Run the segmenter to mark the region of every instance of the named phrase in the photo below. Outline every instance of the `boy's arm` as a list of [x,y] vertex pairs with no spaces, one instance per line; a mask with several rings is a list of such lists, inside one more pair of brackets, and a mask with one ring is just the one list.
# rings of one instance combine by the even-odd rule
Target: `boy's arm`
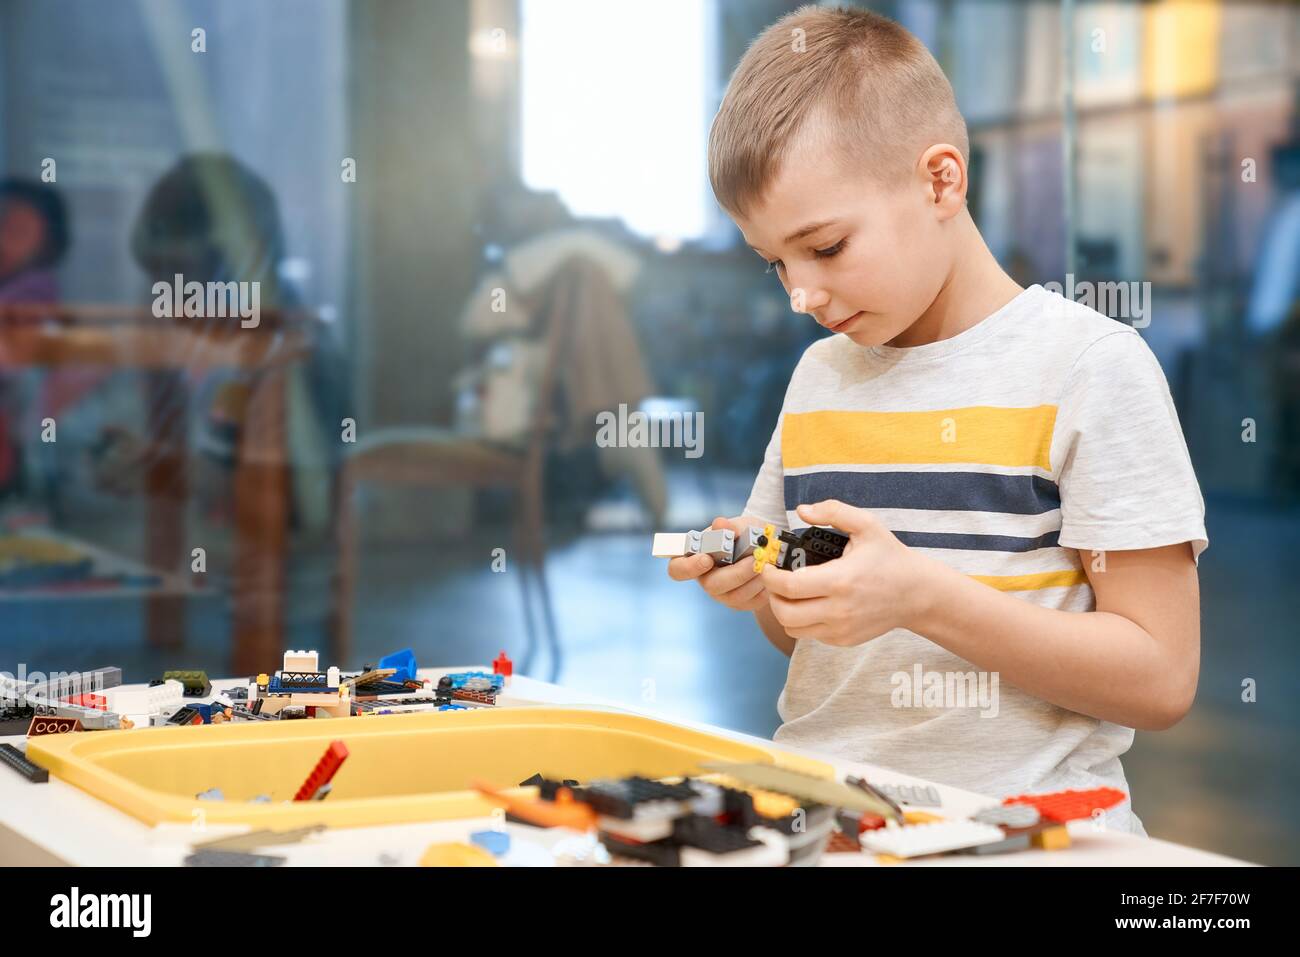
[[1002,680],[1064,708],[1141,730],[1163,730],[1179,722],[1192,706],[1198,684],[1200,640],[1199,585],[1190,543],[1157,548],[1105,553],[1105,570],[1087,573],[1096,597],[1096,611],[1083,613],[1044,608],[993,589],[943,565],[930,581],[931,605],[917,619],[915,630],[959,656],[999,673]]
[[853,646],[898,626],[916,632],[1026,692],[1070,710],[1133,728],[1158,731],[1176,724],[1192,706],[1199,672],[1199,589],[1190,544],[1106,553],[1105,572],[1090,572],[1098,610],[1084,614],[1041,607],[995,589],[903,545],[868,512],[833,501],[799,508],[808,523],[833,525],[851,534],[851,543],[842,559],[792,572],[766,567],[762,573],[774,618],[796,641],[808,638]]
[[796,640],[790,637],[775,617],[769,602],[765,604],[754,612],[756,620],[760,628],[769,641],[780,651],[789,658],[793,654]]

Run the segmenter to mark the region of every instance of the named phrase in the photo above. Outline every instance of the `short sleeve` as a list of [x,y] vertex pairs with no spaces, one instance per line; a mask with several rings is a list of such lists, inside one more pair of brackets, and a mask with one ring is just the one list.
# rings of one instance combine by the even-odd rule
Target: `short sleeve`
[[1050,457],[1061,497],[1060,545],[1081,550],[1135,550],[1191,542],[1196,560],[1208,544],[1204,521],[1204,503],[1163,371],[1141,336],[1130,330],[1104,335],[1083,352],[1071,370],[1059,401]]
[[744,510],[743,514],[760,519],[781,529],[787,528],[784,492],[784,475],[781,453],[781,433],[784,414],[782,412],[766,449],[763,462]]

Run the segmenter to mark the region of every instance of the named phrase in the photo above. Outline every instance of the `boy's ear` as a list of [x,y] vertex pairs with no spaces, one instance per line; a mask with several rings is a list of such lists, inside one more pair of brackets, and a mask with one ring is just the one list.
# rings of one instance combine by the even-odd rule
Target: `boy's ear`
[[968,185],[966,164],[960,150],[950,144],[937,144],[928,148],[919,159],[917,169],[918,176],[924,184],[927,202],[933,203],[941,219],[946,219],[957,213],[964,207]]

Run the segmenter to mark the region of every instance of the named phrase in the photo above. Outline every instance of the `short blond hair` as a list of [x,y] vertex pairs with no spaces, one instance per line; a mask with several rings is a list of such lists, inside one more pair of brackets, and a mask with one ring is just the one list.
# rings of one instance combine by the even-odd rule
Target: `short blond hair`
[[924,44],[894,20],[863,9],[805,5],[776,21],[754,40],[735,69],[711,130],[708,149],[709,177],[720,206],[742,216],[753,203],[761,200],[805,130],[814,130],[827,141],[820,145],[849,168],[863,168],[882,182],[894,181],[909,173],[923,149],[936,143],[950,143],[969,161],[968,134],[949,81]]

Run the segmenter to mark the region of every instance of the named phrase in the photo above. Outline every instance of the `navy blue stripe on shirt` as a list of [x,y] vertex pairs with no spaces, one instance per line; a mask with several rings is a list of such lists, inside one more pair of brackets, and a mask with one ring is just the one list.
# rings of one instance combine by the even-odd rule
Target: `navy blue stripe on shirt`
[[784,479],[784,498],[787,511],[793,511],[799,505],[834,499],[862,508],[973,511],[1026,515],[1041,514],[1060,507],[1059,490],[1054,482],[1036,475],[1026,474],[1013,475],[955,471],[900,471],[896,472],[820,471],[797,475],[786,475]]
[[932,532],[893,531],[893,533],[903,544],[913,547],[941,549],[980,550],[1008,552],[1026,552],[1044,548],[1057,547],[1059,538],[1059,531],[1053,531],[1037,537],[1020,537],[1003,535]]

